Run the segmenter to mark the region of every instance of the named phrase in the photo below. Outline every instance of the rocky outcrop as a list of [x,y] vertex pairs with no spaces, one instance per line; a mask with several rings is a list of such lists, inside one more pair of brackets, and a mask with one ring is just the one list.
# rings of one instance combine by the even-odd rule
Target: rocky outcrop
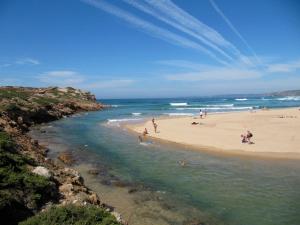
[[33,173],[44,177],[49,178],[51,177],[51,175],[50,171],[46,168],[42,166],[39,166],[35,167],[32,171]]
[[[29,127],[36,124],[48,122],[83,111],[91,111],[100,110],[107,107],[97,102],[95,96],[90,93],[71,88],[34,88],[12,87],[0,87],[0,115],[4,120],[8,122],[11,127],[15,127],[22,131],[28,131]],[[0,126],[7,128],[8,127],[3,125],[0,120]]]
[[[31,138],[26,134],[30,126],[51,121],[80,112],[87,111],[101,110],[106,107],[96,101],[96,97],[89,92],[86,92],[72,88],[34,88],[12,87],[0,87],[0,131],[4,131],[12,137],[16,145],[18,153],[34,160],[35,167],[28,165],[31,169],[32,174],[36,174],[48,179],[56,186],[53,190],[53,196],[59,196],[46,204],[41,208],[34,208],[33,213],[41,209],[45,209],[54,204],[62,204],[60,205],[73,204],[85,206],[89,204],[96,205],[103,207],[99,197],[96,193],[86,187],[83,179],[77,171],[71,168],[62,166],[61,164],[54,163],[52,160],[47,158],[47,149],[40,145],[38,141]],[[71,165],[74,160],[69,153],[61,153],[58,158],[66,165]]]

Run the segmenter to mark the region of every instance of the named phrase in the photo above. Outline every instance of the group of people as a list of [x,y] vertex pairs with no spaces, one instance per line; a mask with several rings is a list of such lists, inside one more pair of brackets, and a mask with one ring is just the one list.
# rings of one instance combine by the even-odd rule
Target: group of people
[[[142,136],[144,137],[149,134],[147,128],[145,128],[142,134],[143,135],[141,136],[139,135],[138,137],[140,142],[144,141],[143,140]],[[156,132],[157,134],[157,127],[158,127],[157,123],[156,123],[154,118],[153,117],[152,122],[155,134]]]
[[201,119],[207,116],[207,111],[205,108],[204,113],[203,112],[200,108],[199,116]]
[[248,130],[246,134],[241,134],[242,142],[243,143],[253,144],[253,141],[252,143],[251,139],[253,136],[253,134]]

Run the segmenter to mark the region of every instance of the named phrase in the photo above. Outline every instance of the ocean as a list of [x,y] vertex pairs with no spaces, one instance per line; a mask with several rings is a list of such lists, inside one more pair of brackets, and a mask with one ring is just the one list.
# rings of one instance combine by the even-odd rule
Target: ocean
[[[131,225],[162,225],[166,224],[175,225],[179,224],[190,225],[194,224],[227,225],[300,225],[300,163],[296,160],[284,160],[211,154],[204,152],[196,152],[186,147],[152,141],[145,144],[140,144],[136,135],[127,131],[121,124],[126,123],[136,123],[153,117],[164,116],[173,116],[198,115],[200,110],[210,113],[224,113],[233,111],[258,110],[265,107],[269,108],[296,107],[300,106],[300,97],[291,96],[281,97],[255,97],[251,96],[233,97],[220,96],[216,97],[190,98],[98,100],[113,107],[103,111],[84,113],[36,127],[29,134],[38,139],[50,149],[49,157],[55,159],[60,151],[71,151],[76,161],[73,167],[79,170],[84,177],[87,185],[100,193],[100,199],[114,206]],[[92,168],[100,171],[98,175],[92,175],[87,172]],[[178,161],[185,160],[188,164],[183,168]]]

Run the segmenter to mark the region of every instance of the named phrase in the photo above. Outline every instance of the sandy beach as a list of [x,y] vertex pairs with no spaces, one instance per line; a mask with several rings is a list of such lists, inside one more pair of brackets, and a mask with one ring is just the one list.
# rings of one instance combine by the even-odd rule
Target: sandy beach
[[[191,146],[195,149],[209,151],[216,151],[226,153],[234,153],[266,156],[284,158],[289,158],[300,159],[300,110],[297,108],[280,109],[260,110],[251,112],[236,112],[220,114],[214,114],[208,115],[202,119],[198,117],[178,117],[156,118],[156,122],[158,125],[157,133],[154,132],[152,121],[148,121],[143,123],[128,126],[129,129],[141,134],[146,127],[150,137],[172,142]],[[255,144],[241,143],[241,134],[245,134],[249,129],[253,134],[252,140]],[[192,125],[192,121],[199,124]]]

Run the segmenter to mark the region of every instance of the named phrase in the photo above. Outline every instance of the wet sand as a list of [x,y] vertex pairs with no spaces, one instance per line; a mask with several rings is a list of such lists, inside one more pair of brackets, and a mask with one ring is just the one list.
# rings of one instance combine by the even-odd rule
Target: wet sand
[[[196,117],[181,117],[155,118],[158,125],[157,133],[155,133],[151,120],[142,123],[127,125],[128,129],[141,134],[146,127],[149,133],[147,136],[170,142],[182,144],[190,146],[195,149],[225,153],[253,155],[280,158],[300,159],[300,110],[297,108],[287,108],[283,109],[261,110],[249,112],[236,112],[220,114],[212,114],[202,118]],[[245,134],[249,129],[253,134],[252,140],[255,144],[241,143],[241,134]],[[196,122],[196,125],[192,125],[192,122]]]

